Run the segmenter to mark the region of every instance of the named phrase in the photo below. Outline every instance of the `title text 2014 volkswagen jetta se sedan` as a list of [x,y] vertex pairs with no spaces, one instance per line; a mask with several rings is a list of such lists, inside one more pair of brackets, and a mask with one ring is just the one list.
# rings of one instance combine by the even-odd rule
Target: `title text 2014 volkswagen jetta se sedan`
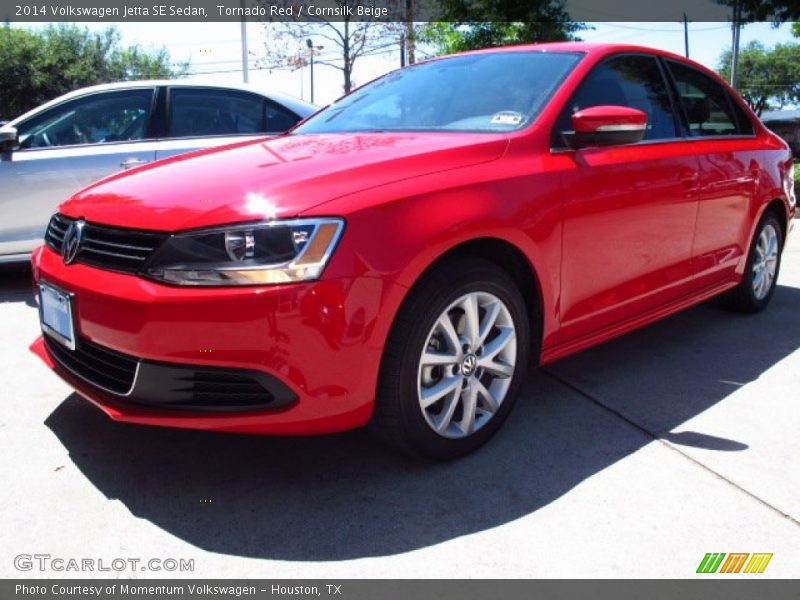
[[59,374],[114,419],[133,423],[268,434],[313,434],[368,426],[381,438],[406,451],[436,459],[456,457],[486,442],[508,416],[529,364],[552,361],[719,294],[732,309],[758,312],[773,295],[784,240],[795,209],[791,155],[786,144],[766,129],[733,91],[711,72],[678,56],[634,46],[567,43],[491,50],[438,59],[390,73],[343,98],[284,136],[181,156],[105,179],[63,202],[33,260],[44,335],[32,347]]

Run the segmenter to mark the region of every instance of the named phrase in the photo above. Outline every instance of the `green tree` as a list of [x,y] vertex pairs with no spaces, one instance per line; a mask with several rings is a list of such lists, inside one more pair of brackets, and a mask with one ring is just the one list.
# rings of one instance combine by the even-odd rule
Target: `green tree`
[[746,22],[761,22],[770,21],[778,23],[800,19],[800,3],[796,0],[717,0],[718,4],[738,7],[741,21]]
[[0,117],[10,119],[42,103],[74,89],[94,84],[126,80],[179,77],[186,74],[188,62],[172,67],[169,55],[165,49],[146,50],[137,45],[125,47],[120,44],[121,35],[114,27],[97,33],[71,24],[54,25],[40,30],[14,28],[7,25],[0,28],[0,90]]
[[442,0],[439,4],[443,20],[431,23],[424,27],[418,36],[420,41],[434,46],[438,53],[444,54],[482,48],[525,43],[575,40],[578,32],[588,28],[585,24],[571,21],[562,0],[530,0],[523,2],[516,0]]
[[[758,115],[771,108],[782,108],[784,105],[800,101],[800,44],[778,44],[770,50],[760,42],[754,41],[740,50],[738,70],[739,74],[739,91],[750,106]],[[718,71],[723,78],[730,79],[731,50],[727,49],[721,55],[718,62]]]

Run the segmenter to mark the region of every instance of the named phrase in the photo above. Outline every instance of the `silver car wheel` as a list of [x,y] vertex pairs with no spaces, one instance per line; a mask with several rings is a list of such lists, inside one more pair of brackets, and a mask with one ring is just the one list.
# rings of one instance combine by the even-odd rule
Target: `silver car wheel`
[[488,423],[497,412],[504,400],[511,384],[517,358],[517,339],[515,327],[510,311],[498,297],[486,292],[471,292],[457,299],[442,312],[429,333],[419,361],[417,390],[419,405],[425,420],[432,430],[443,437],[454,439],[470,436]]
[[754,295],[757,300],[763,300],[769,293],[773,285],[777,269],[778,253],[778,236],[773,224],[767,223],[762,230],[758,238],[755,249],[755,256],[752,267],[753,272],[752,287]]

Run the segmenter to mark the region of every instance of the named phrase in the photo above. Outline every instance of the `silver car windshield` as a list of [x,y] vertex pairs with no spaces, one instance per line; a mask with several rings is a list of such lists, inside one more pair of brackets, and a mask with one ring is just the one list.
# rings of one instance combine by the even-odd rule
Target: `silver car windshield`
[[581,58],[582,53],[531,51],[514,51],[455,56],[424,63],[390,73],[344,97],[295,129],[294,134],[345,132],[404,131],[505,132],[523,128],[534,120],[552,94]]

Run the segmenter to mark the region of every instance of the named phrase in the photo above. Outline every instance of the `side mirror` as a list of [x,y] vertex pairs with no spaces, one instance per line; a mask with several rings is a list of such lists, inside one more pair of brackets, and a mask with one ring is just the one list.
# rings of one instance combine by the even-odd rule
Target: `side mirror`
[[3,160],[8,160],[10,157],[13,151],[18,145],[18,133],[16,128],[8,126],[0,127],[0,155]]
[[647,114],[641,111],[630,107],[608,105],[590,107],[576,112],[572,116],[573,131],[562,132],[562,136],[570,148],[577,150],[581,148],[593,146],[607,146],[629,144],[640,142],[645,133],[647,124]]

